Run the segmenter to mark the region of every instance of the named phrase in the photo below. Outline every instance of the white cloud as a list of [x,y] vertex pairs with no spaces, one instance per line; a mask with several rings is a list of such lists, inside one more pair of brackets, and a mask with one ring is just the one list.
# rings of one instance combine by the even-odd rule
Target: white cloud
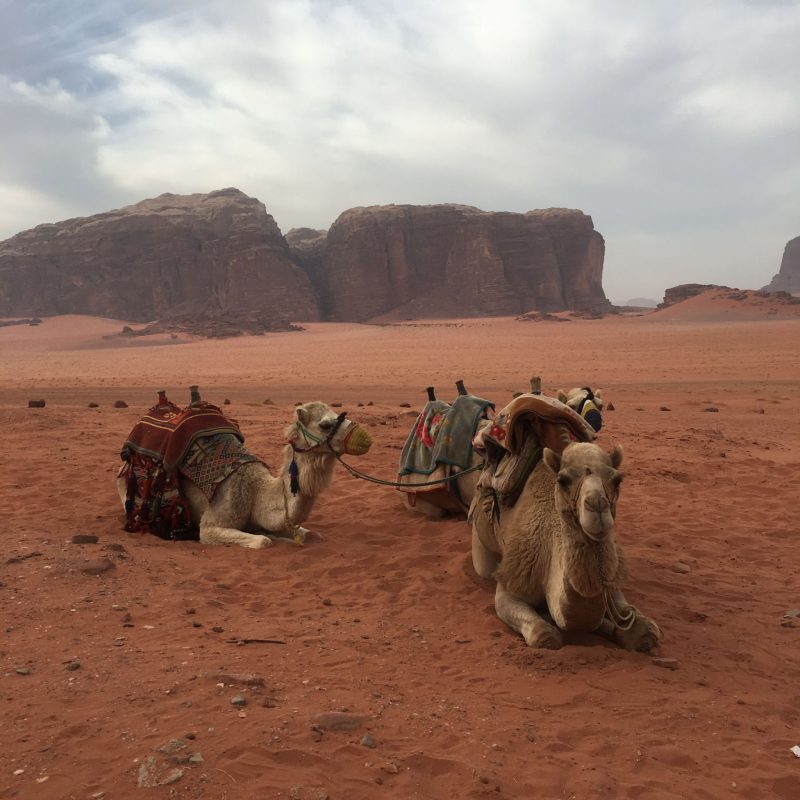
[[659,252],[673,252],[700,281],[752,256],[750,285],[761,285],[771,276],[760,273],[778,225],[797,227],[795,192],[784,177],[800,171],[800,68],[795,47],[800,35],[800,4],[728,2],[690,3],[575,2],[447,0],[438,2],[284,0],[227,2],[171,0],[130,19],[123,3],[102,14],[103,24],[119,26],[93,41],[78,41],[82,32],[98,22],[82,3],[87,25],[71,24],[71,50],[61,58],[66,82],[11,80],[0,83],[0,101],[13,94],[19,125],[0,122],[0,143],[10,145],[18,168],[0,171],[4,184],[44,200],[21,205],[31,210],[28,225],[46,220],[54,201],[81,213],[99,210],[111,199],[129,202],[166,191],[194,193],[233,185],[262,199],[283,229],[301,225],[327,227],[339,212],[351,206],[393,202],[463,202],[494,210],[517,210],[556,205],[583,207],[608,239],[607,283],[623,286],[627,275],[644,285],[631,294],[657,294],[670,278]]

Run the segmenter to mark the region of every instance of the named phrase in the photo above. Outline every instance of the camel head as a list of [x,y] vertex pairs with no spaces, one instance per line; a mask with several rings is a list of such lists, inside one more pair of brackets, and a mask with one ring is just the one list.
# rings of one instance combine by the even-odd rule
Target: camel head
[[325,403],[318,401],[314,401],[297,406],[295,422],[286,430],[287,439],[296,452],[313,452],[323,454],[331,450],[338,454],[361,455],[369,450],[372,442],[370,434],[359,424],[347,418],[346,412],[338,414]]
[[612,533],[614,527],[616,507],[622,476],[619,470],[623,457],[622,448],[617,444],[610,454],[595,444],[583,443],[572,443],[566,447],[561,455],[548,448],[544,449],[543,456],[544,462],[556,475],[555,499],[557,508],[563,518],[573,530],[577,526],[590,540],[597,542],[602,541]]
[[577,413],[597,432],[602,428],[602,418],[601,414],[603,403],[600,390],[593,391],[590,387],[573,388],[567,392],[559,389],[557,393],[557,399],[571,408]]

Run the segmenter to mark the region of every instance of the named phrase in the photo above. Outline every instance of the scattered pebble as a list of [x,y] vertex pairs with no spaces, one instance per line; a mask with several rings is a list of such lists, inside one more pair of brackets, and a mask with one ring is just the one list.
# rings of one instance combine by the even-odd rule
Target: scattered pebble
[[18,776],[24,773],[25,770],[20,768],[20,769],[15,770],[13,773],[14,776]]
[[660,409],[660,411],[664,412],[668,412],[672,410],[669,407],[665,406],[661,406]]
[[691,572],[691,567],[683,562],[675,562],[671,568],[674,572],[681,574],[687,574]]
[[196,609],[194,608],[187,608],[185,612],[188,615],[192,615],[196,613]]
[[795,608],[787,611],[784,615],[784,617],[789,618],[794,618],[800,616],[800,608]]
[[199,628],[203,627],[203,623],[198,621],[194,621],[193,620],[192,625],[195,628]]
[[703,409],[704,412],[714,413],[718,413],[719,412],[719,408],[712,406],[710,406]]
[[389,762],[381,766],[381,770],[387,774],[396,775],[399,773],[399,769],[397,765],[391,762]]
[[124,401],[122,400],[118,400],[114,402],[113,407],[116,408],[128,408],[128,404]]
[[274,406],[275,404],[275,402],[268,398],[263,401],[263,405],[267,405]]
[[614,411],[615,409],[613,402],[609,402],[605,407],[605,410],[610,411]]
[[189,756],[189,763],[194,764],[200,764],[204,762],[204,759],[201,753],[197,752]]
[[44,400],[28,400],[28,408],[44,408],[46,404]]
[[76,659],[70,661],[66,663],[65,668],[68,671],[75,671],[81,668],[81,662]]
[[333,731],[354,731],[361,727],[365,720],[364,716],[356,714],[344,712],[324,712],[313,715],[312,720],[313,724],[318,728],[322,730]]
[[31,670],[29,668],[25,667],[19,667],[14,669],[16,674],[26,676],[31,674]]
[[216,633],[220,633],[224,632],[224,628],[222,626],[216,625],[212,627],[212,631]]
[[673,670],[678,670],[678,663],[677,659],[671,658],[657,658],[655,657],[650,659],[655,665],[666,669]]
[[362,738],[360,741],[361,745],[368,748],[373,749],[377,747],[377,744],[375,740],[371,735],[367,733]]
[[223,402],[223,405],[230,405],[231,403],[230,399],[226,398],[225,398]]
[[236,707],[243,707],[247,705],[247,699],[242,695],[236,695],[230,700],[230,704]]
[[326,606],[331,606],[332,604],[332,602],[330,598],[325,598],[322,600],[322,604]]
[[405,402],[399,404],[399,407],[404,408],[411,408],[411,404],[407,402]]
[[74,534],[71,539],[71,543],[76,544],[94,544],[98,542],[99,538],[98,536],[90,534]]
[[88,405],[89,408],[98,408],[99,406],[99,404],[94,402],[90,402]]

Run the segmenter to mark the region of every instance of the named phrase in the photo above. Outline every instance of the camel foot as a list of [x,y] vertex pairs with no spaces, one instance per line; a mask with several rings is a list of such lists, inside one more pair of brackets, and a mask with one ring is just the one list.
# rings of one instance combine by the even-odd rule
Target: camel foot
[[240,542],[242,546],[253,549],[263,549],[272,546],[272,541],[267,536],[259,535],[252,535],[252,538],[246,541]]
[[617,628],[607,619],[604,620],[598,632],[606,636],[628,650],[638,652],[648,652],[658,645],[663,638],[663,634],[657,624],[650,619],[640,614],[629,631],[624,631]]
[[560,631],[544,622],[541,626],[532,626],[527,630],[523,630],[523,635],[527,645],[532,648],[557,650],[561,648],[563,644],[563,640]]

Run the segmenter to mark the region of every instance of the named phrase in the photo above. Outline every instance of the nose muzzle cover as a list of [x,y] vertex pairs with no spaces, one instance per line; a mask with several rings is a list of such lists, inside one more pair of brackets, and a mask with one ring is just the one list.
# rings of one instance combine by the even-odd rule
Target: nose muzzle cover
[[349,428],[344,437],[343,444],[343,453],[356,456],[362,455],[369,451],[372,441],[370,434],[359,424],[354,424]]

